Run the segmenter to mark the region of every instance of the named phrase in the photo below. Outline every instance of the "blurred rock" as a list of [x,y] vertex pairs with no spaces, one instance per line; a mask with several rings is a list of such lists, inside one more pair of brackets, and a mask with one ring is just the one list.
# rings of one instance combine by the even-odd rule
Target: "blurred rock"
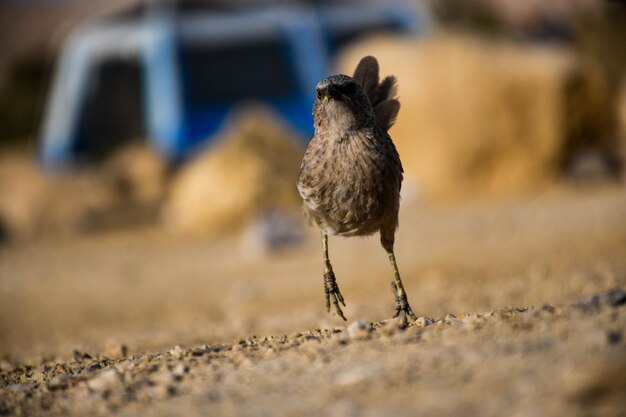
[[176,380],[180,380],[183,376],[189,372],[189,368],[182,364],[183,363],[177,363],[172,370],[172,374],[175,378]]
[[138,202],[148,203],[160,201],[164,194],[167,167],[164,161],[150,148],[144,144],[133,144],[122,149],[106,163],[105,171],[108,176],[112,186],[121,197]]
[[122,380],[122,376],[114,369],[107,369],[102,371],[95,376],[87,382],[88,387],[92,390],[97,392],[101,392],[109,390],[118,389],[123,386]]
[[40,370],[35,370],[31,376],[31,380],[35,382],[40,384],[44,382],[45,382],[46,378],[45,373]]
[[615,308],[626,304],[626,291],[619,289],[613,289],[608,291],[592,295],[592,296],[585,297],[574,304],[575,307],[588,312],[596,311],[604,307],[611,307]]
[[300,243],[304,239],[304,234],[302,216],[296,217],[299,213],[294,210],[290,211],[280,210],[272,210],[261,214],[254,218],[244,233],[242,240],[242,247],[246,254],[257,255],[262,255],[277,251]]
[[171,349],[170,348],[169,354],[174,357],[180,359],[184,357],[185,355],[185,350],[183,349],[178,345],[176,345],[176,346]]
[[435,320],[429,317],[419,317],[415,322],[416,326],[421,327],[426,327],[430,325],[434,324]]
[[386,320],[381,322],[381,327],[380,329],[382,333],[387,336],[392,336],[399,332],[404,331],[402,320],[398,318],[394,318]]
[[109,205],[111,201],[109,192],[98,175],[93,172],[68,172],[52,176],[41,171],[34,156],[26,153],[7,156],[0,161],[0,224],[8,241],[23,240],[44,234],[61,235],[78,231],[82,221],[89,212],[95,208]]
[[100,166],[81,167],[55,173],[46,173],[39,168],[35,156],[27,152],[5,155],[0,160],[0,241],[24,240],[42,235],[54,236],[140,226],[154,222],[166,188],[166,166],[154,153],[147,148],[132,144]]
[[48,185],[48,181],[35,164],[24,155],[6,155],[0,161],[0,234],[5,241],[25,238],[32,235],[36,231],[37,221],[43,210],[43,202]]
[[342,371],[335,376],[335,384],[342,386],[352,386],[369,381],[375,381],[381,377],[381,368],[376,364],[360,364]]
[[538,39],[545,41],[557,41],[568,39],[571,35],[572,22],[579,18],[593,16],[602,10],[604,3],[591,0],[559,0],[548,2],[544,2],[540,0],[529,0],[522,2],[511,0],[427,0],[426,2],[441,24],[481,31],[485,33],[506,33],[514,36]]
[[348,326],[346,330],[348,335],[351,339],[362,340],[367,339],[372,331],[372,327],[370,323],[363,320],[358,320],[353,322]]
[[158,213],[164,198],[167,186],[167,165],[154,151],[144,144],[134,143],[122,148],[101,166],[91,167],[72,179],[78,187],[83,187],[86,180],[91,178],[92,188],[82,193],[83,197],[90,197],[90,200],[80,202],[86,205],[79,215],[78,228],[80,232],[89,233],[99,232],[116,229],[125,229],[153,225],[158,223]]
[[381,65],[381,75],[394,74],[399,78],[399,93],[402,106],[396,126],[390,131],[401,155],[407,175],[415,177],[425,198],[441,200],[480,196],[507,196],[532,191],[554,181],[563,174],[565,166],[576,153],[585,148],[606,148],[610,109],[608,84],[598,69],[579,60],[573,52],[564,47],[509,43],[457,35],[442,34],[420,39],[375,38],[357,45],[345,53],[340,66],[344,73],[351,73],[360,58],[368,54],[376,55]]
[[174,180],[163,211],[163,222],[173,230],[213,235],[239,230],[257,216],[265,211],[282,208],[298,208],[301,203],[295,187],[304,148],[290,133],[265,112],[249,111],[239,115],[231,129],[227,129],[223,137],[183,167]]

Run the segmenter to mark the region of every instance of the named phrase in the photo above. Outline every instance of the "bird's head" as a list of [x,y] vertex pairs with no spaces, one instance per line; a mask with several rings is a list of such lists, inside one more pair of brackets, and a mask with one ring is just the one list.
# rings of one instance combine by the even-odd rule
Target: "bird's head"
[[342,74],[328,77],[319,82],[316,87],[316,97],[313,112],[316,129],[331,130],[340,133],[352,129],[358,129],[374,121],[373,109],[365,91],[353,78]]

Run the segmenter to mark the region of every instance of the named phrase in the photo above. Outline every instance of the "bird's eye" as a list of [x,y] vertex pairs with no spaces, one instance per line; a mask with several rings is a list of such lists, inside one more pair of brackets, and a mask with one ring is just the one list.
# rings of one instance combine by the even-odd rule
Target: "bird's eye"
[[344,89],[344,90],[347,95],[351,96],[355,94],[357,90],[357,85],[354,83],[348,83]]
[[316,93],[317,97],[317,98],[321,100],[323,95],[321,90],[318,89]]

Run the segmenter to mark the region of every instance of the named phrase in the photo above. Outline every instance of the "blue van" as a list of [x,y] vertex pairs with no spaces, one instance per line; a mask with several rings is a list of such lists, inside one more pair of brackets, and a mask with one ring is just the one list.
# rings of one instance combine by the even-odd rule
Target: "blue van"
[[180,161],[214,136],[220,129],[233,106],[243,101],[260,101],[272,107],[306,141],[313,130],[311,111],[315,84],[328,73],[339,48],[365,34],[380,32],[416,33],[426,25],[424,12],[400,2],[319,4],[208,7],[205,2],[150,2],[119,15],[90,24],[74,32],[63,48],[45,113],[40,143],[40,157],[45,167],[54,168],[77,162],[93,160],[104,156],[118,145],[133,138],[147,137],[158,152],[170,162]]

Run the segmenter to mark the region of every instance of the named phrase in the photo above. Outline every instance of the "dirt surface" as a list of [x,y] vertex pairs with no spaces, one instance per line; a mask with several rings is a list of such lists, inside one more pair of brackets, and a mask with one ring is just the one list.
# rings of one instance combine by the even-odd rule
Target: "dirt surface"
[[626,195],[622,187],[597,190],[555,191],[531,199],[440,208],[424,207],[405,194],[396,253],[410,301],[420,319],[403,330],[388,318],[393,308],[390,267],[376,239],[330,239],[330,254],[342,293],[346,299],[348,324],[323,311],[321,248],[313,230],[305,244],[266,255],[250,249],[250,236],[212,241],[174,236],[147,229],[20,244],[0,248],[0,415],[95,415],[346,416],[478,415],[547,416],[626,415],[626,292]]

